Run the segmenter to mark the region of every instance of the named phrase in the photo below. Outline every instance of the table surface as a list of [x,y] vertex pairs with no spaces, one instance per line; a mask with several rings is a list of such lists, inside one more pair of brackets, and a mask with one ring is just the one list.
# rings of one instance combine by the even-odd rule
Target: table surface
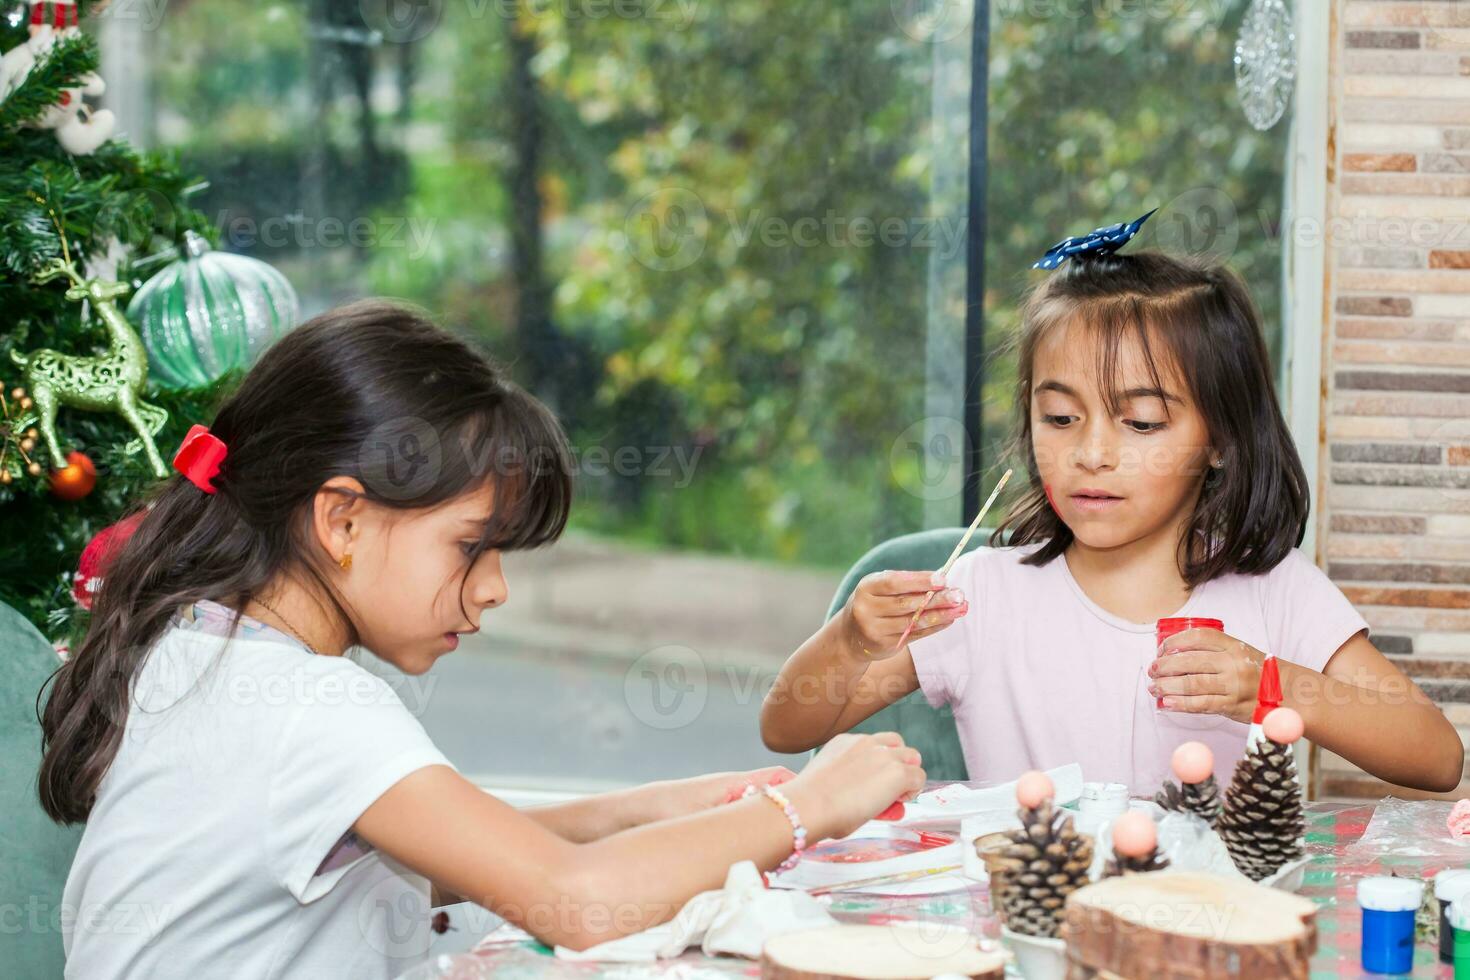
[[[1312,979],[1373,976],[1360,970],[1360,914],[1355,895],[1356,880],[1364,876],[1393,873],[1427,880],[1448,864],[1445,860],[1344,853],[1363,835],[1376,805],[1308,803],[1306,846],[1310,860],[1300,894],[1317,902],[1319,943],[1311,968]],[[712,980],[729,977],[759,977],[759,964],[735,957],[708,957],[697,951],[653,964],[577,963],[556,959],[551,950],[507,923],[485,937],[473,953],[456,958],[455,968],[442,975],[453,978],[615,978],[619,980]],[[986,883],[976,883],[971,889],[940,894],[896,897],[847,894],[832,896],[829,911],[838,921],[870,924],[922,921],[962,925],[971,930],[985,945],[998,940],[999,925],[992,913]],[[1437,961],[1437,947],[1422,939],[1416,946],[1413,977],[1452,977],[1452,968]]]

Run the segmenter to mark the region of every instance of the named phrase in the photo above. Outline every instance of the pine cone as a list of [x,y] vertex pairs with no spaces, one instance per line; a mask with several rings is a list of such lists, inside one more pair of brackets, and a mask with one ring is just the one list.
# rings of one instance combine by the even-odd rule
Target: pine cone
[[1198,784],[1184,784],[1182,788],[1176,783],[1166,780],[1155,798],[1155,802],[1166,811],[1180,811],[1193,813],[1201,817],[1211,826],[1215,825],[1221,810],[1221,804],[1217,780],[1212,774]]
[[1304,820],[1300,785],[1292,747],[1262,738],[1258,744],[1249,748],[1236,769],[1216,826],[1236,867],[1251,880],[1260,881],[1303,854]]
[[1151,853],[1142,857],[1123,857],[1116,854],[1105,863],[1102,878],[1108,878],[1131,874],[1147,873],[1164,870],[1169,866],[1169,861],[1156,847]]
[[1055,937],[1058,932],[1067,895],[1088,883],[1093,847],[1091,838],[1076,831],[1070,816],[1046,800],[1036,809],[1022,808],[1019,812],[1023,827],[1008,833],[1011,843],[1001,851],[1002,874],[992,881],[1000,915],[1007,926],[1015,932],[1040,937]]

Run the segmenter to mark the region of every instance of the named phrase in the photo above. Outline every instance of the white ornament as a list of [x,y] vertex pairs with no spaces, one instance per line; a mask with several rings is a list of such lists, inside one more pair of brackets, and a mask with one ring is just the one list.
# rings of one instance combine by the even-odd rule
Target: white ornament
[[1256,130],[1267,131],[1280,120],[1290,102],[1297,67],[1292,15],[1284,0],[1252,0],[1242,23],[1236,45],[1234,58],[1238,96],[1247,119]]
[[[116,121],[113,113],[106,109],[93,110],[85,104],[83,96],[98,97],[106,90],[105,82],[94,72],[79,78],[79,86],[63,89],[61,101],[44,112],[34,123],[36,127],[54,130],[61,147],[75,155],[89,155],[109,139],[114,131]],[[0,100],[7,98],[24,82],[36,65],[46,57],[58,41],[78,34],[75,3],[64,0],[32,0],[28,40],[0,57]],[[55,15],[48,24],[43,15],[49,2]]]

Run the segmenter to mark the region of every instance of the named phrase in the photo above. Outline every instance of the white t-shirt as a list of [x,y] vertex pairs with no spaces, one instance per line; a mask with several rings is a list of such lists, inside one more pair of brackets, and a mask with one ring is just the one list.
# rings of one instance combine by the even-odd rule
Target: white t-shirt
[[266,625],[246,618],[234,640],[214,634],[224,607],[203,601],[185,612],[154,646],[137,676],[120,749],[102,781],[66,884],[60,912],[68,978],[80,980],[183,980],[295,978],[393,978],[421,961],[430,939],[429,882],[366,845],[349,829],[370,804],[401,778],[425,766],[450,765],[388,683],[345,657],[315,655]]

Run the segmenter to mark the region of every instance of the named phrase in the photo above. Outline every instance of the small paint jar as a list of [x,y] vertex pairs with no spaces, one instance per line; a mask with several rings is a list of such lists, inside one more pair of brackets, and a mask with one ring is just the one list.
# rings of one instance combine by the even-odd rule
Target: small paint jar
[[1470,980],[1470,896],[1462,896],[1450,903],[1446,914],[1447,926],[1441,926],[1451,932],[1452,959],[1455,980]]
[[1105,820],[1110,820],[1126,812],[1129,808],[1128,785],[1119,783],[1086,782],[1083,787],[1078,807],[1081,814]]
[[1439,960],[1444,963],[1452,963],[1454,959],[1454,938],[1448,918],[1450,904],[1470,892],[1470,869],[1444,869],[1434,876],[1434,892],[1439,908]]
[[1401,974],[1410,972],[1413,962],[1416,913],[1420,906],[1423,893],[1422,882],[1414,879],[1380,876],[1362,878],[1357,885],[1357,899],[1362,911],[1362,932],[1361,959],[1363,971],[1382,974]]

